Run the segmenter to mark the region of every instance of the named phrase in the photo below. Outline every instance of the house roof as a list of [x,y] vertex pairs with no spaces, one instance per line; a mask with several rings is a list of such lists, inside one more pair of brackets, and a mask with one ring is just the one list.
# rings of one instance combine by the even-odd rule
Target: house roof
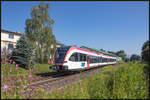
[[18,35],[22,35],[24,33],[18,32],[14,32],[7,30],[2,29],[1,32],[10,33]]
[[[1,32],[10,33],[18,35],[22,35],[24,33],[19,32],[15,32],[3,29],[1,29]],[[64,45],[64,44],[56,40],[56,43],[59,45]]]
[[60,42],[56,40],[56,43],[59,45],[65,45]]

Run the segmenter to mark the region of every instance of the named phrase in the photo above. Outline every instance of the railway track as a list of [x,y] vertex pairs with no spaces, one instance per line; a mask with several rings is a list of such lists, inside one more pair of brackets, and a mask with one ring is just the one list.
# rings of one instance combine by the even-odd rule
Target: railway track
[[[10,89],[15,90],[17,88],[21,88],[25,86],[29,87],[30,88],[32,87],[37,88],[41,88],[45,89],[48,93],[52,91],[53,90],[57,89],[61,89],[63,87],[76,81],[82,81],[82,77],[87,77],[92,74],[99,71],[102,67],[105,67],[103,66],[99,66],[101,67],[97,67],[83,71],[79,73],[73,73],[75,74],[69,73],[60,73],[56,72],[36,74],[32,75],[32,78],[30,79],[26,76],[27,77],[19,76],[19,77],[21,80],[22,81],[26,79],[27,79],[27,84],[23,85],[16,84],[18,83],[17,78],[13,77],[13,80],[15,81],[9,81],[11,82],[7,83],[10,87]],[[24,92],[26,92],[25,89]]]

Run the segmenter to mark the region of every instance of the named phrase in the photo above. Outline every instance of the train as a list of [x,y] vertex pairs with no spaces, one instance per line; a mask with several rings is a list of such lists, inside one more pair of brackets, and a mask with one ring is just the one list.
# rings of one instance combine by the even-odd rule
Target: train
[[81,71],[89,69],[96,67],[103,66],[103,65],[116,64],[116,57],[114,57],[102,54],[103,53],[97,53],[92,51],[77,47],[78,46],[61,46],[63,47],[58,47],[55,52],[54,55],[54,65],[49,67],[51,68],[49,69],[52,69],[58,71]]

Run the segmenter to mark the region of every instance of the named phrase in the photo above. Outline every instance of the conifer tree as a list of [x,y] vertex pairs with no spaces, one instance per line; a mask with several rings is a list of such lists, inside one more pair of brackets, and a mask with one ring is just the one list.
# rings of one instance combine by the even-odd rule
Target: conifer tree
[[14,62],[15,60],[16,65],[17,63],[18,65],[23,67],[29,69],[32,67],[33,61],[32,62],[33,53],[31,45],[30,45],[25,36],[26,35],[22,35],[19,40],[18,40],[15,48],[13,49],[11,58]]

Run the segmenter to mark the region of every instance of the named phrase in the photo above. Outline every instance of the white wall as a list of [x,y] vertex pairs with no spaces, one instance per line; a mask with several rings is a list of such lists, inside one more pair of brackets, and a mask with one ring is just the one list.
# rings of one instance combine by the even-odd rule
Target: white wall
[[[5,46],[7,50],[8,46],[8,44],[11,43],[14,45],[14,48],[18,39],[19,41],[19,39],[21,35],[16,35],[15,33],[14,36],[13,40],[12,38],[9,38],[9,33],[4,33],[6,32],[1,32],[1,49],[2,51]],[[4,42],[6,41],[11,41],[9,42]],[[12,34],[14,33],[10,33],[11,34]],[[3,42],[3,40],[4,40],[4,41]]]

